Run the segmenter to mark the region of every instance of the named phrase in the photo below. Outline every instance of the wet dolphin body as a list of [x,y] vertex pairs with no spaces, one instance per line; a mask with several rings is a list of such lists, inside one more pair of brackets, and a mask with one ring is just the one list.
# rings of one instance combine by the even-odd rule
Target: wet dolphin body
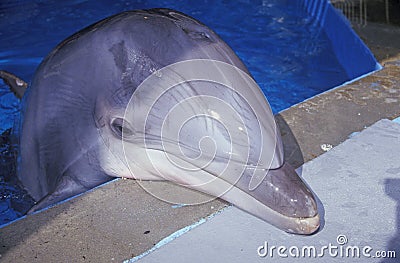
[[[267,103],[261,92],[242,85],[237,91],[225,90],[221,85],[206,83],[189,84],[186,90],[177,90],[169,95],[171,99],[161,103],[150,118],[153,125],[145,127],[143,136],[151,137],[150,155],[158,160],[157,166],[168,175],[161,177],[143,167],[142,172],[131,173],[129,159],[141,168],[141,154],[134,156],[138,148],[134,138],[141,123],[134,123],[135,113],[140,113],[147,95],[153,91],[151,87],[141,91],[141,99],[132,106],[133,113],[125,112],[134,93],[145,79],[164,67],[182,61],[197,59],[210,59],[234,66],[249,75],[248,70],[230,48],[211,30],[196,20],[176,11],[165,9],[153,9],[126,12],[107,18],[71,36],[56,47],[40,65],[23,99],[23,109],[18,176],[24,187],[37,202],[31,211],[43,208],[92,188],[115,177],[123,177],[147,180],[169,180],[186,184],[190,187],[212,195],[216,195],[288,232],[310,234],[319,228],[319,218],[314,197],[290,165],[284,162],[282,145],[279,133],[275,131],[275,124]],[[156,133],[158,116],[165,116],[167,110],[172,109],[168,102],[177,102],[203,92],[207,95],[228,102],[234,110],[239,111],[250,139],[249,158],[236,157],[235,162],[265,172],[257,185],[249,187],[251,176],[243,176],[235,180],[224,177],[218,178],[218,184],[211,185],[203,184],[192,186],[197,177],[187,176],[188,171],[164,165],[162,158],[164,153]],[[194,156],[199,143],[192,139],[200,133],[211,131],[223,145],[229,136],[216,122],[206,123],[206,128],[196,127],[204,121],[196,121],[191,124],[188,137],[168,140],[171,145],[186,145],[185,151]],[[246,101],[236,96],[239,91],[252,100],[256,96],[256,105],[264,115],[255,121],[255,115],[245,107]],[[221,170],[211,165],[198,169],[202,178],[217,178]],[[264,163],[252,159],[262,156],[259,152],[265,149],[274,153],[270,162]],[[188,111],[215,107],[199,100],[188,106]],[[219,193],[217,188],[224,185],[231,185],[228,192]],[[220,165],[224,163],[224,153],[215,152]],[[168,153],[180,158],[179,153],[172,151]],[[261,129],[253,129],[257,124]],[[235,147],[240,144],[232,141]]]

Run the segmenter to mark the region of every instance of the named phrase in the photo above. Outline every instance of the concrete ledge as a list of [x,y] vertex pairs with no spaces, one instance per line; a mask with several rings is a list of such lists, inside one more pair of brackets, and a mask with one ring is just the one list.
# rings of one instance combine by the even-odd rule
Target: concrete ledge
[[[223,201],[218,200],[202,205],[173,208],[170,204],[160,201],[146,192],[133,180],[120,180],[114,181],[69,201],[44,211],[24,218],[0,229],[0,262],[113,262],[120,262],[125,259],[131,258],[149,249],[164,237],[169,235],[179,229],[192,224],[204,216],[216,212],[226,205]],[[186,194],[185,190],[169,183],[151,182],[162,191]]]
[[296,167],[318,156],[324,152],[320,145],[326,144],[335,146],[344,141],[350,135],[354,132],[360,131],[381,119],[393,119],[400,115],[400,55],[399,58],[385,63],[383,69],[355,82],[329,91],[316,96],[292,107],[278,114],[276,119],[280,127],[284,143],[286,159]]

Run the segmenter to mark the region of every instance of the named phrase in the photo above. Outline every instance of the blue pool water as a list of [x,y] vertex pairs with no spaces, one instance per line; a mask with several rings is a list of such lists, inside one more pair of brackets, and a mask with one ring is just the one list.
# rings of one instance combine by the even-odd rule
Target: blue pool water
[[[312,96],[350,80],[350,78],[337,59],[324,29],[309,16],[297,1],[273,0],[246,0],[232,1],[224,0],[218,1],[196,0],[183,1],[171,0],[134,0],[130,1],[114,0],[88,1],[78,0],[72,1],[40,0],[34,1],[21,0],[17,1],[0,1],[0,68],[14,73],[29,82],[42,59],[61,41],[75,32],[103,18],[125,10],[167,7],[186,13],[200,20],[219,34],[232,48],[245,63],[268,99],[274,112],[278,112]],[[15,167],[6,136],[0,143],[1,158],[0,185],[0,225],[21,216],[21,212],[32,203],[21,189],[15,186],[13,178]],[[0,80],[0,134],[11,127],[18,118],[19,102],[9,91],[7,87]]]

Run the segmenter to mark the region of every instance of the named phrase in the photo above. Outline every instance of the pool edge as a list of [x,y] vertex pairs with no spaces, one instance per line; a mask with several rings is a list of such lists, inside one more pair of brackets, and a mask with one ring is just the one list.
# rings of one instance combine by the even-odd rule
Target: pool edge
[[360,131],[381,119],[394,119],[400,115],[400,62],[400,53],[398,57],[383,63],[382,69],[373,72],[359,79],[324,92],[304,101],[276,114],[276,119],[281,129],[283,140],[285,142],[285,154],[288,161],[297,167],[306,162],[320,155],[325,152],[320,146],[324,144],[329,144],[335,146],[347,139],[354,132]]

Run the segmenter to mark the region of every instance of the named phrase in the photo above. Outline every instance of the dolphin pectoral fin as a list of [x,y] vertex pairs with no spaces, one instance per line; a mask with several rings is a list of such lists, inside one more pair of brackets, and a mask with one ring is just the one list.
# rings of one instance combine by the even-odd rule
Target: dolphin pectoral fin
[[57,187],[55,191],[49,194],[43,198],[28,211],[27,214],[31,214],[32,213],[57,204],[57,203],[87,191],[88,189],[81,184],[69,177],[64,176],[61,180]]
[[28,84],[20,78],[13,74],[3,70],[0,70],[0,78],[3,79],[4,83],[9,86],[10,89],[18,99],[21,99],[23,96],[27,88]]
[[95,180],[84,181],[78,176],[72,172],[75,169],[70,169],[69,172],[64,173],[55,190],[44,197],[26,213],[29,214],[57,204],[58,203],[83,193],[114,178],[103,174],[97,176]]

